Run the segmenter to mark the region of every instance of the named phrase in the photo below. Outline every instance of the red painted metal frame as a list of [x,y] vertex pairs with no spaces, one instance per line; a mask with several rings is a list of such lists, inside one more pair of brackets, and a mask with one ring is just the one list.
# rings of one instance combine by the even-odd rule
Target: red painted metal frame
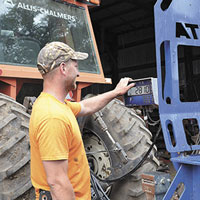
[[73,100],[79,102],[81,99],[81,91],[82,89],[91,85],[91,83],[81,83],[81,82],[77,84],[77,88],[76,91],[73,92]]
[[42,80],[38,79],[32,79],[34,80],[28,79],[24,79],[4,77],[0,77],[0,93],[6,94],[7,95],[13,98],[14,99],[16,99],[17,94],[18,94],[22,87],[24,83],[42,84]]

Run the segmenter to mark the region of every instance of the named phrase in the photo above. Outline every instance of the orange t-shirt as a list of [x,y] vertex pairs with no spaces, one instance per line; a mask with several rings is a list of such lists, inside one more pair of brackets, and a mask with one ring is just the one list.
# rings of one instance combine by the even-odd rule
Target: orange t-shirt
[[89,167],[81,135],[77,121],[75,117],[80,111],[81,107],[79,103],[66,102],[66,104],[62,103],[50,94],[42,92],[34,104],[31,116],[29,130],[31,150],[31,179],[32,183],[36,190],[36,199],[40,198],[38,190],[39,189],[50,191],[50,188],[47,182],[46,174],[41,160],[59,160],[68,159],[68,177],[73,187],[75,194],[77,200],[91,200],[90,181],[90,176]]

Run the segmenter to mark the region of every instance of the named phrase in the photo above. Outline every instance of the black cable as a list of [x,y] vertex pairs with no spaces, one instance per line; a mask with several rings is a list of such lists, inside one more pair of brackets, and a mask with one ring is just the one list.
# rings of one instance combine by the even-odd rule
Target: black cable
[[[92,170],[90,170],[91,174],[91,178],[94,184],[95,190],[96,194],[97,193],[99,200],[101,200],[101,198],[99,194],[99,190],[102,192],[103,196],[105,199],[106,200],[110,200],[107,196],[106,194],[99,183],[95,175]],[[98,189],[97,187],[98,185]]]
[[100,177],[97,177],[93,172],[93,174],[95,177],[96,178],[101,181],[104,182],[110,183],[114,182],[119,181],[126,178],[128,176],[135,172],[136,170],[140,168],[149,155],[152,149],[155,144],[161,130],[161,124],[160,124],[156,134],[154,138],[153,142],[149,149],[144,156],[140,162],[128,173],[122,177],[111,180],[105,180],[107,179],[103,180],[98,178]]
[[152,119],[148,111],[146,112],[147,114],[148,119],[152,122],[149,123],[152,123],[156,125],[157,124],[160,122],[160,119],[156,120],[156,121]]
[[133,169],[127,174],[121,178],[117,179],[119,180],[123,179],[135,172],[138,168],[139,169],[144,162],[146,160],[150,153],[152,149],[155,144],[161,130],[161,123],[160,125],[157,132],[155,136],[152,144],[149,149],[146,153],[142,159],[137,165],[134,169]]
[[96,186],[95,180],[94,179],[95,177],[91,170],[90,169],[91,177],[91,183],[93,187],[94,191],[97,196],[97,200],[101,199],[100,198],[98,188]]

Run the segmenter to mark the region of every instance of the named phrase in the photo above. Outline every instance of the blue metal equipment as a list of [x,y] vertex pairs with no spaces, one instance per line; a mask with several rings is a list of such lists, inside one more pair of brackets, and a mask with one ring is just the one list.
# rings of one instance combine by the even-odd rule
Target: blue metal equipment
[[[180,47],[185,47],[187,48],[200,46],[200,4],[199,0],[174,0],[170,1],[158,0],[154,7],[155,21],[156,53],[158,84],[159,110],[161,123],[167,150],[171,153],[172,158],[171,159],[177,171],[177,173],[169,189],[164,198],[164,200],[170,200],[174,192],[180,183],[184,185],[184,189],[179,199],[182,200],[196,200],[200,199],[199,190],[200,192],[200,155],[197,150],[200,150],[199,142],[193,143],[188,142],[187,135],[184,124],[185,121],[190,121],[191,118],[196,121],[198,126],[200,123],[200,102],[191,100],[187,101],[181,99],[181,89],[180,72],[182,69],[180,63],[180,56],[178,56]],[[164,50],[164,60],[160,59],[163,57],[162,53],[162,46]],[[163,5],[168,1],[168,7]]]

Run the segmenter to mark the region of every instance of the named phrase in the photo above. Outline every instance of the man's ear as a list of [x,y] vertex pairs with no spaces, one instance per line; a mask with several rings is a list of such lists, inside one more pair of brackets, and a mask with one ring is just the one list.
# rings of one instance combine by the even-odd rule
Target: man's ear
[[66,65],[63,61],[60,65],[60,71],[62,74],[66,74],[67,70],[66,72],[67,67],[66,69]]

